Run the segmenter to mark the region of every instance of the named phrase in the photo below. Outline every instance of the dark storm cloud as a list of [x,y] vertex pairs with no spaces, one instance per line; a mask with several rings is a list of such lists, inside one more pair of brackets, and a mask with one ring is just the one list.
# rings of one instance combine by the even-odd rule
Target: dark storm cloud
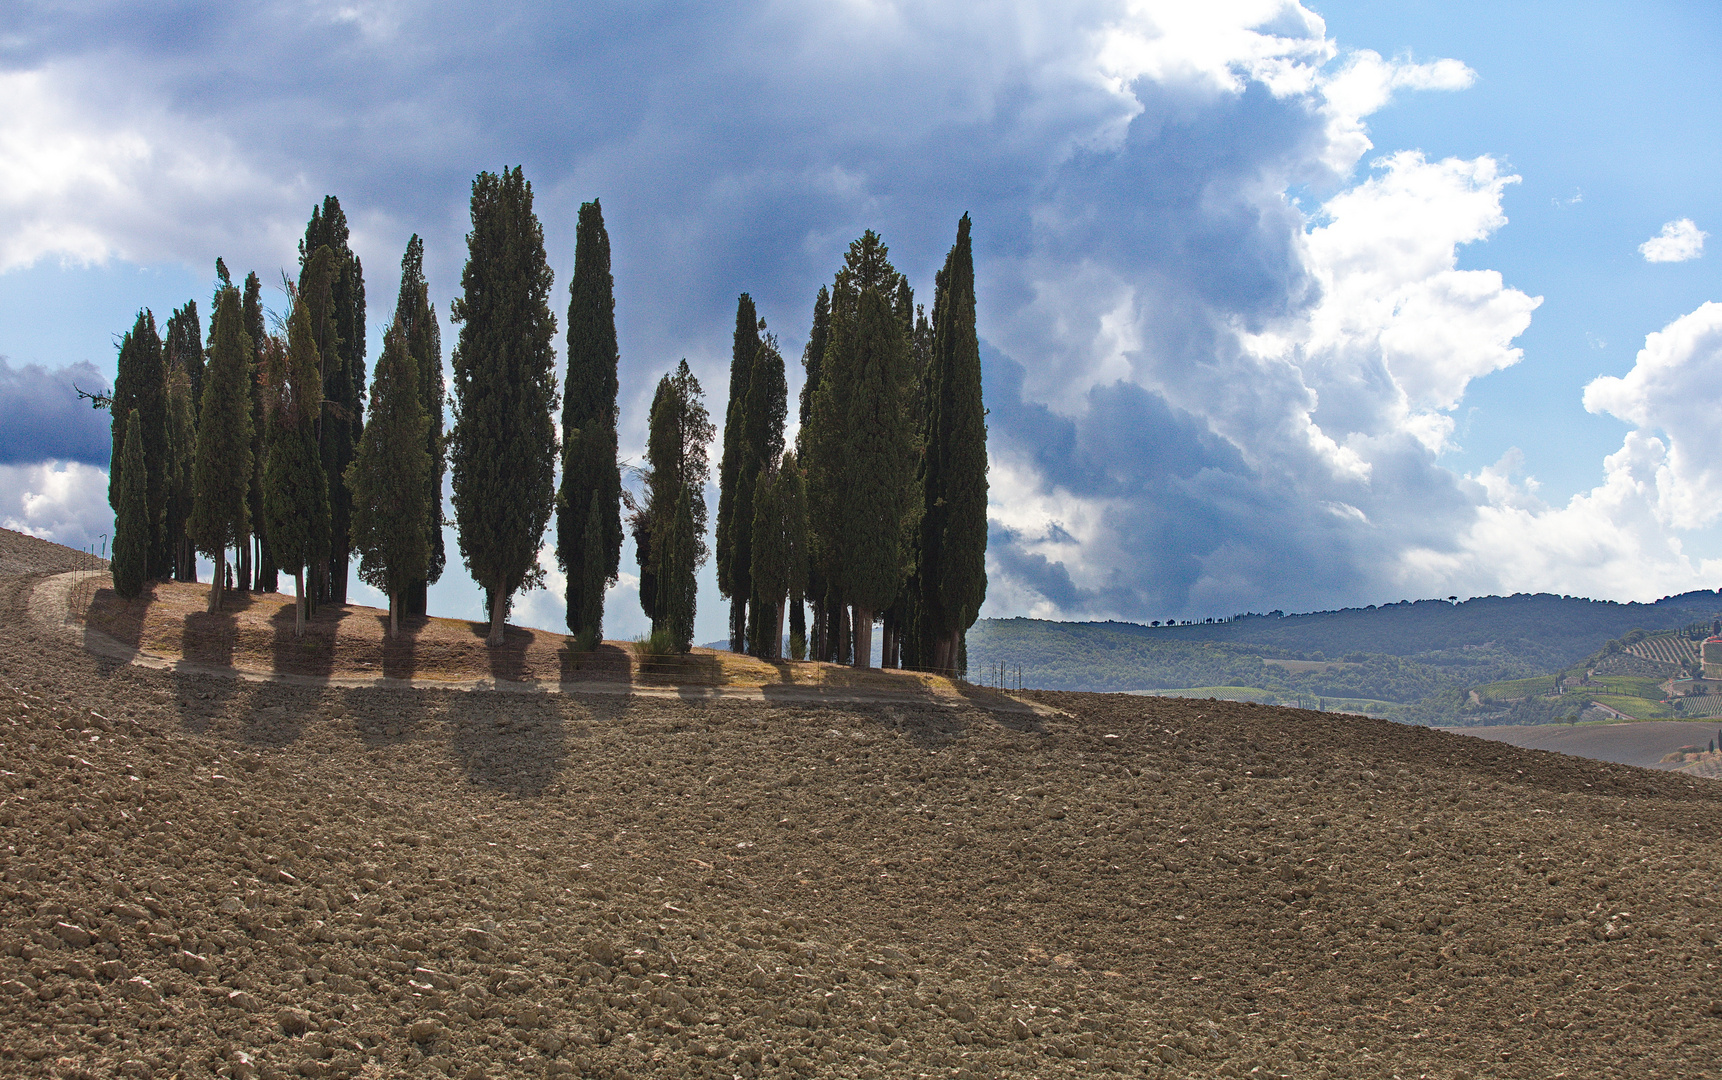
[[92,409],[89,401],[78,398],[77,389],[92,393],[107,392],[106,378],[88,361],[54,371],[32,364],[15,369],[0,356],[0,464],[30,464],[49,459],[107,466],[111,452],[110,418],[107,412]]

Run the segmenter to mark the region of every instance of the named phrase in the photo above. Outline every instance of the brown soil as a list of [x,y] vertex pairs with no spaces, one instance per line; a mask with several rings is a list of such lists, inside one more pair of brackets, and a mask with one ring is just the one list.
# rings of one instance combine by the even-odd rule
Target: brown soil
[[90,657],[25,612],[40,575],[0,575],[0,1074],[23,1076],[939,1076],[1713,1076],[1722,1029],[1717,942],[1722,786],[1356,717],[1232,703],[1080,694],[1034,694],[1065,714],[1043,719],[924,702],[819,708],[480,691],[306,688],[162,671]]
[[1621,764],[1670,769],[1679,765],[1668,761],[1667,755],[1690,743],[1714,737],[1722,727],[1722,720],[1706,719],[1698,721],[1637,721],[1633,722],[1571,725],[1507,725],[1445,729],[1456,734],[1508,743],[1527,749],[1547,750]]

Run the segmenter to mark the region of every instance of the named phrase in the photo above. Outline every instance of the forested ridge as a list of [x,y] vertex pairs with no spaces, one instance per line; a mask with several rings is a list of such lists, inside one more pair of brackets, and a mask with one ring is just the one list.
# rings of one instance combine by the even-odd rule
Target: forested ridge
[[1287,699],[1341,699],[1384,703],[1383,713],[1421,722],[1454,722],[1474,686],[1546,674],[1568,668],[1633,630],[1662,631],[1722,617],[1722,593],[1702,591],[1664,598],[1652,604],[1625,604],[1543,594],[1479,597],[1459,603],[1430,600],[1301,615],[1245,615],[1230,620],[1154,627],[1122,622],[1069,623],[1027,619],[980,619],[967,637],[973,678],[1001,678],[1027,686],[1104,691],[1142,691],[1205,688],[1256,688]]

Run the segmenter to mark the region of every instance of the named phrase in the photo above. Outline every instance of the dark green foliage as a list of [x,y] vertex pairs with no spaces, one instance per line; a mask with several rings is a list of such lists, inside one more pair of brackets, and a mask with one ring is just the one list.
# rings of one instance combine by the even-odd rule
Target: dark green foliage
[[827,287],[821,286],[816,297],[811,331],[803,353],[804,383],[799,396],[799,421],[803,428],[808,424],[811,413],[813,394],[819,384],[821,367],[828,341],[830,312],[830,295]]
[[218,307],[212,319],[208,369],[199,410],[197,449],[193,464],[193,504],[186,531],[198,550],[210,556],[215,565],[211,588],[211,611],[218,607],[224,580],[226,548],[249,543],[252,427],[249,379],[253,355],[252,344],[244,328],[240,293],[229,286],[219,294]]
[[619,354],[615,324],[609,241],[598,200],[580,207],[568,317],[568,364],[562,420],[562,483],[558,494],[557,557],[567,576],[567,621],[571,633],[596,641],[601,635],[605,588],[617,578],[623,535],[620,514],[621,492],[616,423]]
[[242,556],[241,588],[254,588],[259,592],[276,592],[276,571],[269,556],[262,499],[265,456],[263,447],[262,356],[268,335],[261,298],[261,281],[254,271],[245,279],[242,303],[244,327],[252,342],[251,368],[248,376],[253,422],[253,472],[248,500],[253,530],[255,553],[249,546]]
[[887,248],[870,229],[852,245],[831,292],[830,335],[813,404],[807,448],[810,518],[817,532],[813,547],[829,591],[854,608],[855,664],[867,666],[872,617],[892,605],[906,573],[905,533],[912,509],[916,432],[909,406],[913,374],[908,322],[899,308],[901,278],[887,260]]
[[[584,578],[578,582],[570,581],[568,595],[569,602],[580,605],[577,611],[571,610],[568,620],[574,638],[581,649],[589,652],[602,641],[602,622],[607,581],[603,576],[603,563],[600,559],[586,558],[575,568]],[[582,545],[584,552],[601,551],[605,540],[606,524],[603,502],[598,499],[588,499],[588,517]]]
[[[738,514],[751,507],[737,524],[733,551],[738,562],[732,573],[746,560],[749,605],[760,596],[752,578],[752,568],[756,563],[752,550],[755,529],[756,489],[765,475],[776,468],[784,449],[784,427],[787,415],[787,389],[784,360],[772,335],[765,334],[756,351],[741,421],[745,437],[735,483]],[[747,649],[754,656],[775,657],[779,651],[780,631],[770,638],[770,624],[780,616],[780,608],[771,600],[750,613]]]
[[806,510],[804,486],[795,454],[786,451],[777,465],[760,473],[755,488],[752,550],[753,608],[757,622],[750,624],[750,652],[764,659],[781,659],[782,623],[786,604],[800,606],[806,573]]
[[130,599],[140,594],[146,577],[147,561],[154,532],[147,497],[147,471],[144,457],[142,431],[144,424],[139,410],[135,407],[129,411],[122,451],[113,458],[112,472],[118,476],[118,493],[111,570],[115,592],[122,598]]
[[145,544],[144,576],[164,577],[172,573],[172,554],[167,537],[168,469],[167,387],[162,345],[152,313],[146,308],[139,313],[132,329],[124,336],[119,350],[117,375],[111,402],[114,468],[110,472],[109,505],[119,512],[121,495],[117,465],[124,453],[131,417],[135,414],[140,427],[141,451],[144,467],[144,511],[135,528]]
[[442,493],[446,464],[444,445],[444,406],[445,390],[440,330],[423,271],[423,242],[416,234],[410,238],[402,262],[400,285],[394,323],[400,329],[418,376],[420,405],[427,420],[425,444],[432,463],[424,495],[431,549],[426,577],[408,585],[403,602],[404,614],[426,615],[428,585],[439,580],[447,562],[443,532]]
[[430,557],[430,509],[425,496],[433,465],[424,439],[428,422],[422,407],[418,373],[398,323],[388,333],[370,393],[370,417],[344,481],[353,498],[352,545],[360,557],[359,578],[390,597],[391,635],[397,632],[402,596],[412,584],[426,580]]
[[500,174],[480,173],[472,185],[469,255],[462,275],[462,294],[451,306],[452,318],[462,326],[453,359],[456,412],[449,453],[459,540],[463,558],[474,579],[485,589],[491,612],[490,644],[501,645],[506,602],[518,589],[537,582],[536,559],[553,502],[557,442],[553,414],[558,405],[554,360],[555,319],[548,302],[553,276],[545,257],[541,227],[532,210],[532,190],[518,167]]
[[923,495],[919,560],[919,623],[933,669],[954,672],[958,638],[975,620],[986,594],[987,482],[986,426],[975,312],[974,276],[968,214],[958,224],[958,236],[938,280],[930,361],[926,381],[927,397]]
[[677,653],[687,653],[691,648],[697,597],[695,573],[697,550],[691,487],[684,486],[679,493],[659,547],[658,579],[662,606],[661,626],[669,635]]
[[[366,306],[362,264],[349,246],[349,225],[336,197],[329,195],[313,211],[298,249],[301,258],[300,293],[311,298],[319,352],[322,362],[324,407],[318,431],[321,458],[328,480],[331,508],[331,534],[328,564],[316,576],[320,598],[344,604],[349,570],[351,498],[343,479],[362,435],[366,373]],[[321,268],[313,265],[320,250],[328,248],[329,262]]]
[[202,325],[195,300],[189,300],[183,307],[174,311],[167,322],[164,346],[164,363],[169,371],[177,369],[186,372],[194,402],[201,402],[205,367]]
[[181,369],[169,370],[167,386],[167,455],[164,467],[164,484],[167,494],[164,530],[174,579],[180,581],[196,581],[195,553],[185,531],[185,524],[191,514],[192,496],[192,466],[196,442],[196,405],[191,393],[189,374]]
[[708,447],[714,433],[703,399],[702,388],[683,359],[676,372],[661,379],[653,400],[648,438],[645,503],[635,515],[634,530],[642,574],[641,604],[657,630],[668,630],[682,653],[690,646],[697,593],[695,570],[707,559],[703,539],[707,521],[704,488],[709,476]]
[[305,569],[325,564],[328,553],[330,515],[326,481],[316,440],[316,420],[321,411],[321,366],[308,309],[302,298],[295,301],[289,316],[287,341],[272,337],[264,348],[265,464],[264,506],[271,556],[277,568],[294,575],[296,590],[296,631],[302,628],[310,598],[305,582]]
[[745,603],[750,591],[748,576],[749,559],[740,548],[746,545],[746,529],[739,524],[746,521],[747,503],[738,502],[738,485],[747,457],[745,413],[747,396],[752,380],[754,358],[760,344],[757,311],[749,293],[742,293],[738,299],[719,471],[719,501],[716,531],[717,576],[720,593],[732,600],[730,648],[738,652],[742,650],[745,626]]

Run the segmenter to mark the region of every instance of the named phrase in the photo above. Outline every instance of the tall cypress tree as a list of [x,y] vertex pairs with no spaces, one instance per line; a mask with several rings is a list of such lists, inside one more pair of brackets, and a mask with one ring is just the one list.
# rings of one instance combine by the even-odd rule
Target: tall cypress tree
[[533,212],[531,187],[518,167],[498,175],[482,171],[473,183],[468,258],[462,277],[463,294],[450,306],[453,319],[462,326],[453,360],[456,418],[449,448],[460,549],[469,571],[486,591],[491,623],[488,644],[501,646],[508,601],[518,589],[542,582],[535,561],[553,503],[557,440],[553,414],[558,405],[554,361],[555,319],[548,302],[553,276],[545,257],[541,227]]
[[242,297],[242,311],[244,328],[252,343],[247,379],[253,423],[252,456],[253,466],[248,501],[253,533],[252,541],[242,551],[237,584],[241,590],[274,591],[274,572],[263,552],[267,545],[262,508],[262,490],[264,459],[262,444],[263,436],[261,394],[261,352],[267,335],[261,298],[261,283],[257,273],[247,274]]
[[172,313],[167,323],[164,351],[164,361],[168,368],[178,368],[186,373],[194,402],[201,402],[205,367],[202,323],[196,302],[194,298]]
[[322,374],[308,307],[301,297],[296,297],[289,315],[287,341],[271,338],[264,350],[265,473],[264,504],[271,555],[278,569],[291,573],[295,581],[295,635],[302,634],[310,600],[305,569],[327,563],[330,515],[327,485],[316,436],[316,420],[322,409]]
[[399,614],[406,589],[427,577],[430,557],[429,508],[425,495],[433,465],[424,439],[428,420],[423,413],[418,376],[401,327],[397,322],[386,335],[383,354],[376,367],[370,397],[370,417],[344,480],[353,497],[352,549],[360,555],[359,577],[389,597],[389,635],[399,634]]
[[806,508],[800,470],[793,452],[785,452],[780,461],[760,472],[755,489],[752,554],[753,606],[759,620],[754,631],[755,655],[768,660],[781,660],[783,626],[786,604],[799,603],[806,574]]
[[170,396],[170,425],[174,430],[164,474],[175,478],[168,489],[166,523],[168,557],[175,580],[196,583],[198,576],[195,548],[186,530],[193,503],[193,463],[205,367],[202,325],[195,300],[191,300],[169,317],[164,345],[164,362],[171,393],[176,392],[182,396],[176,404]]
[[720,593],[731,600],[730,651],[742,652],[746,623],[746,601],[750,591],[745,529],[737,524],[746,521],[747,503],[737,504],[738,485],[746,459],[745,408],[755,355],[760,345],[757,311],[750,295],[743,292],[738,299],[719,471],[719,501],[716,531],[717,576]]
[[[669,632],[682,653],[690,647],[697,596],[695,571],[707,558],[703,537],[708,520],[704,489],[709,477],[709,444],[715,432],[703,402],[703,390],[684,359],[675,372],[661,379],[654,398],[647,445],[646,498],[635,533],[642,570],[642,606],[656,629]],[[648,566],[651,585],[646,584]]]
[[212,324],[209,362],[199,413],[197,448],[193,464],[193,507],[186,529],[198,550],[208,555],[214,563],[208,611],[218,611],[225,584],[226,548],[249,543],[252,422],[248,381],[252,345],[244,329],[240,293],[230,286],[222,290]]
[[428,586],[438,581],[447,563],[443,526],[442,490],[446,466],[444,443],[444,405],[445,389],[440,331],[423,270],[423,242],[416,234],[410,238],[402,262],[401,281],[394,322],[402,330],[408,352],[418,373],[420,406],[427,419],[425,446],[432,462],[425,493],[431,549],[426,577],[407,586],[403,602],[403,614],[422,615],[428,614]]
[[[754,504],[753,491],[765,473],[776,469],[784,448],[784,430],[787,414],[787,390],[784,362],[773,335],[765,334],[755,354],[743,419],[745,442],[741,467],[737,480],[737,498],[751,508]],[[755,606],[751,603],[754,590],[750,590],[749,652],[758,657],[776,656],[781,650],[776,641],[767,641],[771,624],[781,613],[775,601]],[[738,543],[737,558],[749,558],[749,578],[751,586],[751,536],[744,549]],[[746,525],[751,531],[753,514],[749,513]]]
[[128,412],[122,451],[114,456],[112,470],[118,481],[115,527],[111,568],[114,590],[122,598],[130,599],[139,595],[146,577],[147,561],[153,533],[147,498],[147,472],[142,443],[143,422],[139,410],[135,407]]
[[350,559],[350,529],[351,499],[343,480],[362,433],[366,374],[365,295],[362,264],[349,245],[349,225],[337,198],[331,194],[313,211],[299,248],[301,263],[300,292],[311,293],[311,263],[320,248],[328,247],[334,262],[327,270],[326,327],[313,311],[323,369],[325,407],[318,431],[321,456],[328,481],[331,506],[331,543],[327,570],[319,574],[321,599],[345,603]]
[[924,510],[920,532],[920,614],[934,669],[952,675],[960,668],[966,629],[974,623],[986,594],[987,480],[986,426],[975,310],[974,276],[969,215],[959,221],[957,239],[939,276],[927,386]]
[[109,503],[118,513],[122,496],[117,465],[121,459],[130,430],[130,416],[137,414],[144,469],[145,510],[137,526],[145,544],[144,576],[165,577],[172,573],[171,551],[168,545],[166,513],[168,499],[167,390],[162,345],[152,313],[146,308],[139,313],[133,327],[121,340],[113,397],[111,402],[114,468],[110,472]]
[[605,588],[617,578],[622,543],[620,470],[617,461],[618,440],[616,425],[619,355],[616,330],[609,240],[598,200],[581,205],[578,215],[575,264],[569,290],[567,368],[562,419],[562,477],[557,499],[557,560],[566,573],[567,624],[571,633],[585,642],[596,642],[601,636]]
[[820,383],[814,397],[810,481],[810,517],[821,526],[821,564],[838,596],[853,608],[854,664],[859,667],[870,666],[871,620],[894,602],[904,574],[904,532],[913,477],[915,436],[905,402],[911,356],[907,327],[896,307],[900,280],[879,237],[869,229],[850,249],[832,290],[830,333]]
[[[820,371],[829,332],[830,297],[828,288],[822,285],[816,297],[812,326],[803,354],[804,380],[799,397],[799,413],[798,450],[806,438],[811,415],[813,395],[819,383]],[[805,648],[811,644],[815,658],[824,659],[822,644],[824,640],[822,610],[820,605],[824,592],[824,583],[814,564],[809,561],[807,579],[801,583],[798,598],[790,604],[790,631],[792,642],[800,640]],[[814,598],[813,642],[807,641],[807,629],[800,596]]]

